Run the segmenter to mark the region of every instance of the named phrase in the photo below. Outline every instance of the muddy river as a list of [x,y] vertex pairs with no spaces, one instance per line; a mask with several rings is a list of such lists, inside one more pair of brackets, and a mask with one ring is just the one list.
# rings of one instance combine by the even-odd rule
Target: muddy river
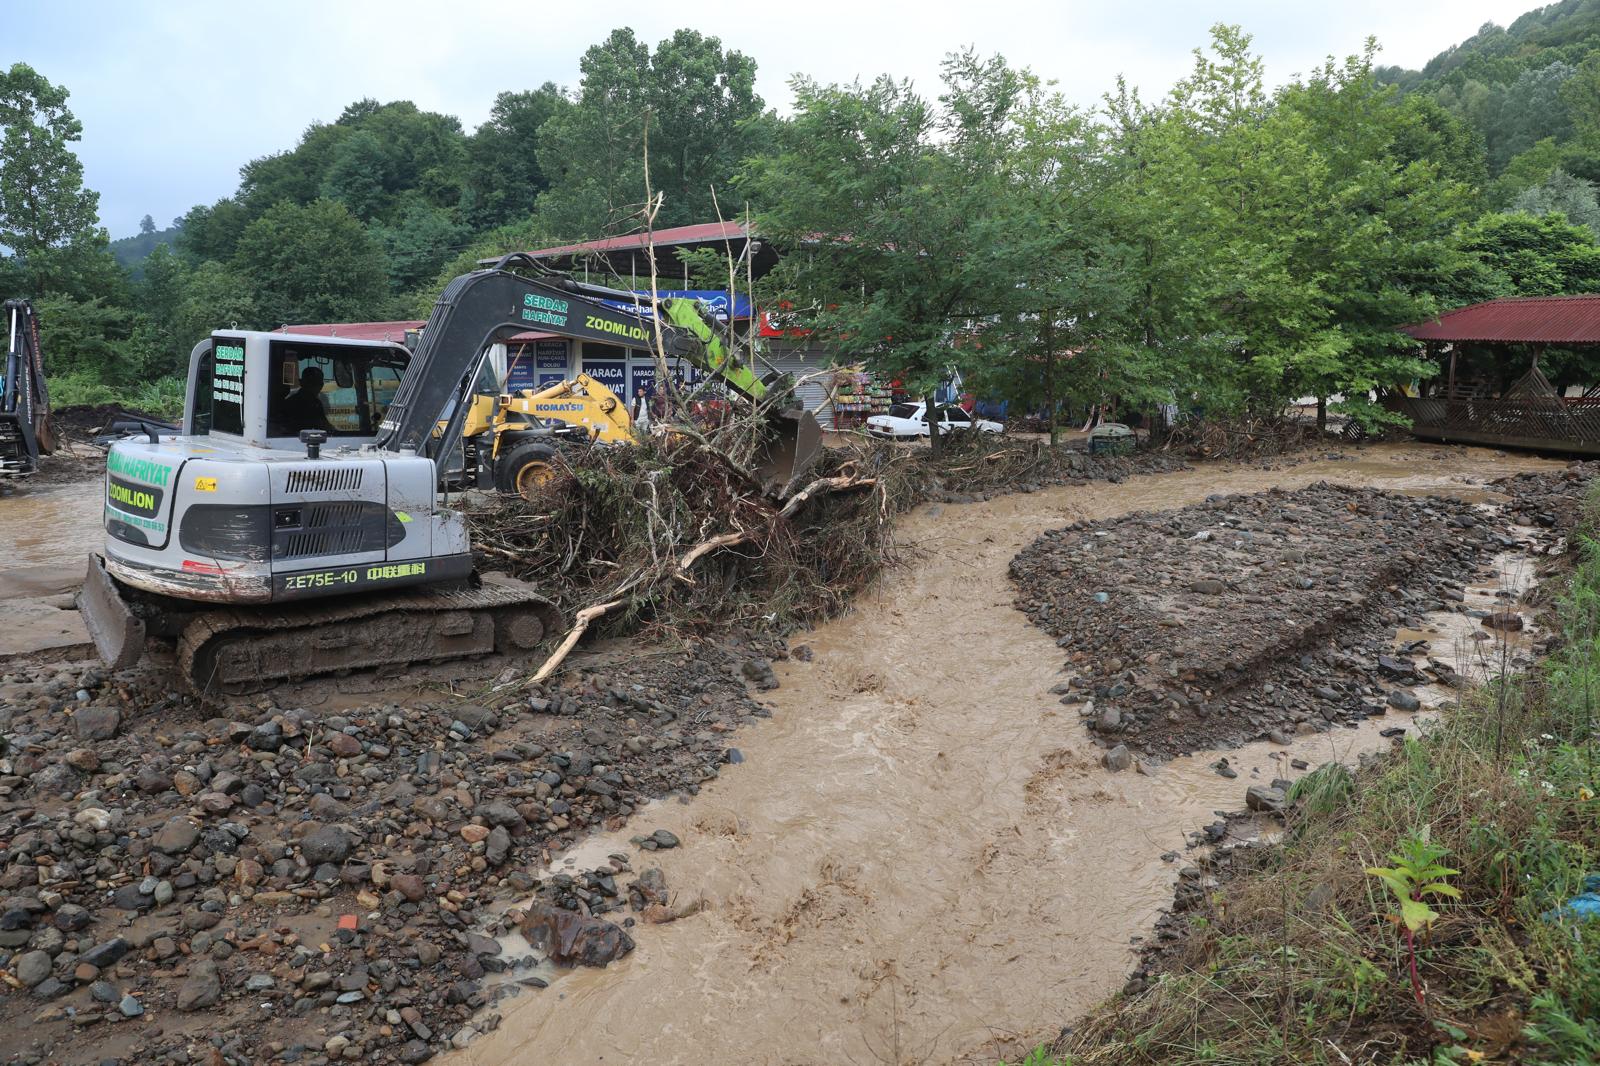
[[[1290,774],[1288,758],[1351,760],[1386,743],[1377,730],[1407,722],[1399,715],[1300,739],[1288,749],[1260,742],[1226,753],[1241,775],[1230,781],[1212,771],[1213,752],[1117,775],[1106,772],[1076,713],[1046,691],[1061,678],[1061,653],[1013,607],[1005,570],[1013,555],[1042,531],[1078,519],[1181,506],[1215,493],[1302,486],[1320,479],[1494,502],[1483,483],[1506,473],[1559,467],[1548,460],[1422,445],[1368,448],[1357,461],[1317,461],[1281,470],[1217,468],[1012,496],[977,505],[922,507],[899,527],[909,560],[849,614],[793,641],[813,647],[815,661],[781,663],[772,720],[735,738],[745,758],[690,802],[657,804],[616,835],[592,838],[564,859],[586,868],[613,851],[634,854],[627,837],[663,827],[679,835],[685,846],[634,860],[662,866],[677,903],[702,901],[700,914],[636,931],[637,950],[608,969],[563,973],[546,989],[504,1001],[502,1026],[446,1060],[454,1066],[508,1066],[521,1062],[690,1064],[987,1063],[1053,1037],[1061,1025],[1121,986],[1183,863],[1161,859],[1222,810],[1239,809],[1246,785]],[[1429,639],[1442,660],[1473,656],[1472,629],[1445,615],[1408,639]],[[1478,605],[1526,580],[1526,560],[1511,555],[1470,597]]]
[[84,555],[99,548],[103,537],[101,484],[96,478],[64,484],[0,486],[0,572],[36,567],[74,565],[81,573]]

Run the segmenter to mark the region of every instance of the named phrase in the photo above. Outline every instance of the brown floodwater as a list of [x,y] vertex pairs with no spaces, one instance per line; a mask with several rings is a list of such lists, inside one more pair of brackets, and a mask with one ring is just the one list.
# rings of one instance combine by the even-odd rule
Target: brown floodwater
[[39,566],[75,565],[81,572],[86,554],[100,548],[103,540],[101,483],[97,480],[85,480],[66,484],[36,485],[23,482],[8,486],[0,485],[0,572]]
[[[911,557],[850,613],[794,640],[814,648],[815,661],[778,664],[782,687],[768,696],[774,717],[734,738],[745,758],[688,802],[655,803],[619,833],[595,835],[554,866],[590,868],[612,852],[636,853],[628,837],[666,827],[684,841],[678,850],[634,855],[635,869],[659,864],[678,904],[701,901],[702,911],[667,925],[639,927],[633,954],[603,970],[541,972],[553,985],[502,1002],[502,1025],[444,1061],[457,1066],[510,1066],[521,1062],[694,1064],[989,1063],[1040,1042],[1121,985],[1183,865],[1161,859],[1219,811],[1240,809],[1246,785],[1292,774],[1288,759],[1350,761],[1385,744],[1378,730],[1411,721],[1400,714],[1297,739],[1288,749],[1260,742],[1226,752],[1240,778],[1218,776],[1213,751],[1118,775],[1105,771],[1077,713],[1046,692],[1062,677],[1062,653],[1012,605],[1006,565],[1038,533],[1074,520],[1183,506],[1215,493],[1297,487],[1320,480],[1493,500],[1484,482],[1505,474],[1562,465],[1533,457],[1415,444],[1369,448],[1358,461],[1318,461],[1278,470],[1220,467],[1011,496],[968,506],[925,506],[903,520],[897,535]],[[1409,639],[1430,639],[1435,657],[1471,645],[1471,626],[1441,615]],[[1471,596],[1475,606],[1526,578],[1527,559],[1512,552]]]

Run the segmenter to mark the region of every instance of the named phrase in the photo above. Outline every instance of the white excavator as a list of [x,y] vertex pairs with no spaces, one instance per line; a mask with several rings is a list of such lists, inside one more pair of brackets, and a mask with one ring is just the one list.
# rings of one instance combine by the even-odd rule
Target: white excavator
[[[658,317],[664,358],[689,361],[770,413],[770,445],[758,465],[766,489],[779,495],[808,468],[820,449],[820,429],[811,413],[788,406],[793,383],[759,376],[725,350],[707,313],[692,301],[651,299],[554,275],[528,277],[512,269],[541,270],[536,261],[513,253],[490,268],[459,276],[445,288],[413,350],[401,345],[220,329],[193,349],[181,432],[134,424],[109,450],[104,488],[105,551],[91,556],[78,606],[104,662],[120,670],[148,656],[167,660],[197,693],[254,691],[283,681],[348,670],[531,651],[564,624],[559,611],[536,587],[475,571],[465,518],[441,498],[442,468],[457,456],[489,345],[530,328],[571,338],[655,349]],[[500,456],[550,448],[582,427],[530,418],[496,443]],[[456,479],[496,481],[493,454],[466,459]],[[619,310],[616,303],[632,301],[642,313]]]

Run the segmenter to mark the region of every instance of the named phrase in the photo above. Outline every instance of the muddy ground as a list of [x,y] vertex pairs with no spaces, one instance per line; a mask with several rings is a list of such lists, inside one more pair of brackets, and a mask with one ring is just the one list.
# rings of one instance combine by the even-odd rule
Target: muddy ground
[[[328,690],[286,690],[197,715],[135,678],[105,679],[78,663],[0,665],[0,700],[12,745],[0,781],[0,962],[11,986],[0,1001],[0,1049],[17,1062],[422,1061],[456,1045],[464,1062],[601,1061],[802,1063],[980,1061],[1052,1033],[1060,1020],[1121,985],[1141,937],[1171,896],[1176,855],[1191,832],[1289,768],[1378,747],[1405,712],[1227,751],[1239,781],[1218,776],[1215,750],[1120,775],[1104,771],[1096,734],[1059,701],[1063,650],[1011,606],[1007,567],[1040,534],[1080,521],[1201,503],[1211,493],[1300,487],[1322,479],[1486,500],[1493,477],[1559,465],[1465,450],[1411,446],[1290,466],[1214,467],[1031,492],[920,508],[900,529],[907,562],[844,617],[783,644],[698,645],[643,657],[627,646],[588,653],[557,687],[532,691],[482,669],[384,694],[357,677]],[[550,965],[563,932],[579,952],[626,953],[601,970]],[[556,930],[548,906],[616,924]],[[1485,520],[1476,561],[1497,547]],[[43,547],[22,562],[52,566]]]

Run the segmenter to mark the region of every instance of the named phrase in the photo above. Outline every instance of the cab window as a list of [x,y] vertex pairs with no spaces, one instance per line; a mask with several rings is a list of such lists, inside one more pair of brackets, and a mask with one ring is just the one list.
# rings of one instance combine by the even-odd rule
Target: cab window
[[403,376],[408,356],[402,349],[386,347],[363,347],[282,341],[272,342],[270,364],[272,378],[268,406],[268,436],[293,437],[308,429],[323,430],[333,437],[374,437]]

